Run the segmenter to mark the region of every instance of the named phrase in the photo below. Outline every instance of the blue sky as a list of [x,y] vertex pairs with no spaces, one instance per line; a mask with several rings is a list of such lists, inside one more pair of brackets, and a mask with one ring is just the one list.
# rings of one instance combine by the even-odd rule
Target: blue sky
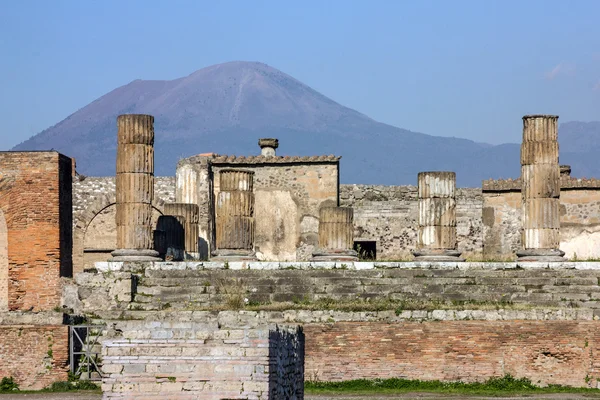
[[104,94],[135,79],[174,79],[210,65],[233,60],[260,61],[282,70],[338,102],[388,124],[433,135],[461,137],[490,143],[521,142],[521,115],[533,113],[557,113],[561,120],[600,121],[600,1],[467,0],[427,1],[374,0],[264,1],[156,1],[3,0],[0,5],[0,150],[6,150],[59,121]]

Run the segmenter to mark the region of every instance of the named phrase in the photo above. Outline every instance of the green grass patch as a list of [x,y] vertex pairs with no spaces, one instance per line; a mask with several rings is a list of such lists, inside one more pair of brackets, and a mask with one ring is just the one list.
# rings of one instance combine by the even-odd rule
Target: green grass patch
[[588,394],[593,398],[600,398],[600,389],[576,388],[566,386],[552,385],[545,387],[536,386],[527,378],[518,379],[509,375],[499,378],[491,378],[484,382],[465,383],[460,381],[452,382],[413,380],[396,378],[368,380],[364,379],[336,382],[305,381],[305,393],[310,394],[385,394],[415,392],[428,392],[471,395],[491,395],[495,394],[510,395],[545,393],[583,393]]
[[40,390],[20,390],[19,387],[12,377],[4,377],[0,382],[0,394],[8,394],[6,393],[14,394],[18,393],[20,394],[37,393],[60,392],[70,392],[95,391],[100,392],[101,390],[98,384],[85,380],[77,380],[70,376],[69,377],[69,381],[61,381],[52,383],[50,386]]

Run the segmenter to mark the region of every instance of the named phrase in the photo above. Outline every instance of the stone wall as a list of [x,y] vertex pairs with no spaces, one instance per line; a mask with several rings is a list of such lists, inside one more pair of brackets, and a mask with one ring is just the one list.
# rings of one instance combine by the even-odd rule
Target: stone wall
[[[61,275],[68,276],[72,274],[70,247],[71,240],[70,227],[72,219],[71,186],[71,160],[56,152],[0,152],[0,205],[6,224],[8,271],[8,309],[13,310],[50,310],[59,305],[61,293],[60,280]],[[0,268],[0,281],[5,280],[6,272]]]
[[[115,177],[84,177],[78,176],[73,181],[73,234],[74,238],[73,255],[74,272],[80,272],[87,268],[93,268],[94,263],[98,261],[105,261],[110,258],[110,254],[116,247],[116,228],[115,215],[116,211],[115,182]],[[155,177],[155,196],[153,218],[153,225],[162,213],[163,203],[175,202],[175,177]]]
[[301,261],[309,259],[318,241],[318,227],[319,209],[324,206],[336,206],[338,201],[339,157],[329,156],[303,157],[267,157],[263,156],[249,157],[222,156],[212,155],[196,156],[180,161],[178,169],[189,168],[190,164],[199,172],[194,181],[197,188],[197,200],[199,207],[210,210],[211,216],[205,219],[201,216],[200,231],[203,241],[209,244],[211,250],[215,249],[215,209],[213,203],[219,192],[219,172],[224,169],[236,169],[254,172],[254,210],[255,230],[254,243],[257,257],[261,260]]
[[[565,251],[566,258],[583,260],[600,258],[600,180],[590,179],[581,179],[562,177],[561,182],[560,215],[561,231],[561,238],[560,249]],[[521,205],[520,180],[507,180],[505,181],[486,181],[483,185],[483,216],[484,258],[497,260],[514,258],[514,253],[522,247],[521,240],[522,214]]]
[[283,266],[279,269],[224,269],[222,263],[218,269],[204,269],[218,263],[197,264],[195,268],[185,269],[186,263],[156,263],[153,267],[135,271],[117,271],[105,273],[83,273],[75,277],[78,301],[67,305],[82,312],[100,313],[104,310],[228,309],[234,300],[267,306],[279,303],[304,304],[350,303],[351,307],[368,307],[371,301],[389,302],[388,306],[394,308],[415,302],[452,305],[456,304],[497,306],[580,307],[600,310],[600,269],[520,269],[514,262],[487,267],[484,263],[463,263],[460,270],[452,265],[446,269],[412,262],[413,268],[405,268],[393,265],[366,263],[355,264],[370,264],[371,269],[349,269],[342,264],[336,269],[326,269],[331,263],[314,264],[318,268],[297,269],[300,265]]
[[[412,259],[411,251],[417,247],[418,210],[417,187],[413,186],[346,185],[340,185],[340,206],[354,207],[355,242],[362,241],[376,241],[376,255],[378,260],[405,260]],[[482,194],[480,189],[457,189],[456,206],[458,245],[464,256],[471,258],[477,258],[481,256],[483,243],[481,214],[483,202]]]
[[2,313],[0,317],[0,377],[13,377],[21,389],[35,390],[44,388],[56,381],[66,381],[68,369],[68,326],[60,325],[62,321],[62,315],[57,316],[58,324],[37,324],[34,317],[29,323],[21,315],[11,316],[6,315],[11,313]]
[[457,381],[482,381],[507,374],[517,377],[526,377],[537,385],[557,384],[578,387],[595,387],[600,375],[597,365],[599,360],[600,342],[599,321],[530,321],[514,320],[510,321],[443,321],[388,323],[366,322],[341,322],[325,324],[308,324],[304,326],[306,337],[306,379],[333,381],[354,379],[397,378],[428,380]]
[[103,341],[103,370],[105,374],[102,386],[105,398],[153,398],[186,399],[193,398],[214,399],[234,398],[257,399],[302,399],[304,382],[304,336],[301,329],[274,326],[253,328],[243,327],[226,327],[221,329],[210,322],[171,321],[147,321],[119,322],[116,327],[122,332],[123,338]]
[[[140,340],[146,349],[163,347],[164,340],[174,340],[172,347],[180,346],[178,340],[203,340],[210,330],[254,330],[270,324],[303,325],[306,336],[306,378],[321,380],[400,377],[418,379],[480,381],[509,374],[530,379],[537,384],[557,384],[595,387],[599,378],[596,367],[600,340],[597,333],[600,322],[600,262],[569,262],[554,264],[550,269],[548,263],[431,263],[367,262],[345,263],[194,262],[164,263],[98,263],[98,272],[83,272],[74,278],[75,286],[66,286],[65,306],[105,322],[126,340]],[[186,384],[184,371],[180,377],[168,366],[164,374],[151,373],[150,386],[166,384],[164,389],[179,391]],[[135,379],[141,379],[139,369],[144,367],[130,367]],[[116,373],[124,372],[125,364],[119,361]],[[154,357],[151,349],[142,357]],[[242,337],[242,333],[234,333],[232,339]]]

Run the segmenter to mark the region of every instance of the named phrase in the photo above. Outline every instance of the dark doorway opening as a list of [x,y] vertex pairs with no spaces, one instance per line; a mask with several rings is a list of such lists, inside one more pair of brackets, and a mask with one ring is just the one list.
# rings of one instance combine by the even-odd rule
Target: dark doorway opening
[[355,241],[353,247],[355,251],[357,251],[360,260],[370,260],[368,261],[376,260],[376,241]]

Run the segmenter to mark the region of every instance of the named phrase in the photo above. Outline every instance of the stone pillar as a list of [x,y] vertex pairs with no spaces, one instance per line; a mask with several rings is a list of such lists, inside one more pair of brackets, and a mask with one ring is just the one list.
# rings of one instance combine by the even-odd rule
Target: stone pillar
[[261,148],[261,155],[269,157],[276,156],[276,150],[278,147],[278,139],[274,138],[262,138],[260,139],[259,139],[258,143]]
[[418,177],[418,194],[419,204],[417,249],[413,253],[416,261],[463,261],[457,248],[455,187],[456,183],[456,174],[452,172],[419,172]]
[[163,215],[158,218],[156,232],[162,232],[158,235],[164,236],[164,256],[166,261],[183,261],[185,253],[185,231],[184,227],[186,222],[185,218],[181,216]]
[[319,248],[313,252],[313,261],[358,261],[358,255],[353,249],[354,242],[353,209],[349,207],[324,207],[319,210]]
[[148,261],[159,260],[158,253],[153,248],[153,228],[151,224],[152,210],[152,204],[154,193],[154,139],[153,116],[147,115],[130,114],[118,116],[117,121],[118,130],[116,176],[116,205],[117,249],[112,253],[113,261]]
[[523,250],[517,252],[518,261],[528,261],[555,262],[564,261],[564,252],[559,250],[560,238],[560,217],[559,213],[560,199],[560,170],[558,160],[559,149],[558,144],[558,116],[542,115],[523,116],[523,140],[521,148],[521,173],[522,187],[523,227],[522,236]]
[[175,203],[166,203],[164,209],[166,215],[182,215],[185,219],[185,223],[184,227],[185,233],[185,249],[186,259],[196,260],[199,258],[198,247],[199,228],[198,224],[199,220],[199,208],[197,204]]
[[199,174],[197,169],[191,164],[186,164],[182,165],[178,165],[176,172],[176,202],[181,203],[198,204],[198,186]]
[[255,260],[254,245],[254,214],[253,171],[223,170],[219,173],[220,189],[216,203],[216,243],[217,249],[213,254],[217,260],[226,260],[230,261],[241,260]]

